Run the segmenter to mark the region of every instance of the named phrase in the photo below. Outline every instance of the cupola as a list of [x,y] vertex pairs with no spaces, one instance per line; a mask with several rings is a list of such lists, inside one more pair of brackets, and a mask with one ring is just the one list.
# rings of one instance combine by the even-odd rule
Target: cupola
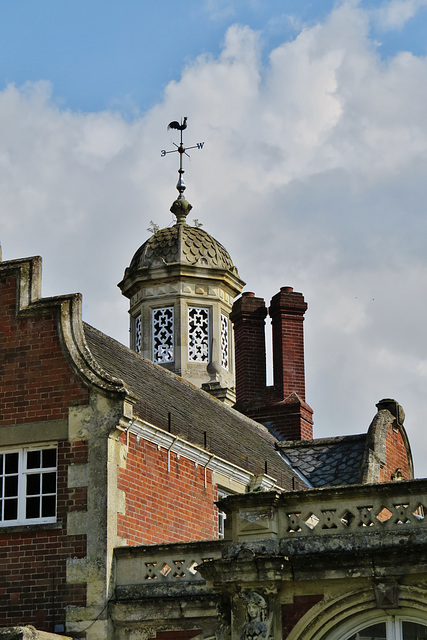
[[[182,158],[185,148],[182,143],[182,132],[181,128],[181,145],[176,147],[180,157],[179,179],[177,186],[179,195],[170,208],[176,219],[175,225],[156,231],[136,252],[119,285],[122,292],[130,301],[130,347],[138,353],[174,372],[198,387],[202,387],[214,395],[230,404],[235,402],[235,380],[233,336],[230,315],[234,298],[241,293],[244,283],[240,278],[228,252],[216,239],[199,226],[192,226],[187,223],[187,217],[192,207],[184,198],[183,193],[186,188],[183,179]],[[181,126],[176,122],[173,128],[186,127],[186,118]]]

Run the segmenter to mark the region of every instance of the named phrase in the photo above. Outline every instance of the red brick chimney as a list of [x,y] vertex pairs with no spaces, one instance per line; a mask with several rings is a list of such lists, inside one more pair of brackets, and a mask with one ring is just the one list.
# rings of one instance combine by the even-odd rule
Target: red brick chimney
[[293,291],[293,287],[282,287],[279,293],[274,296],[271,301],[269,311],[272,322],[273,364],[273,375],[275,395],[285,403],[281,417],[275,420],[275,428],[285,439],[313,439],[313,428],[312,409],[305,403],[305,371],[303,322],[307,305],[302,294]]
[[284,287],[272,298],[269,311],[272,321],[274,387],[266,387],[265,321],[266,311],[264,299],[255,297],[253,293],[245,293],[234,303],[231,318],[234,325],[235,340],[236,386],[236,409],[255,420],[264,424],[279,438],[297,440],[313,439],[313,411],[305,401],[305,378],[303,322],[307,305],[302,294],[294,292],[291,287]]
[[236,386],[236,404],[246,403],[263,396],[266,386],[266,360],[265,337],[265,319],[267,312],[264,299],[256,297],[250,292],[245,292],[234,304],[230,317],[234,326],[235,354]]
[[273,297],[270,304],[269,313],[272,320],[273,355],[273,371],[275,392],[281,399],[285,399],[293,392],[297,394],[301,400],[305,400],[304,336],[303,329],[304,314],[307,309],[307,305],[302,294],[293,291],[293,287],[282,287],[279,293]]

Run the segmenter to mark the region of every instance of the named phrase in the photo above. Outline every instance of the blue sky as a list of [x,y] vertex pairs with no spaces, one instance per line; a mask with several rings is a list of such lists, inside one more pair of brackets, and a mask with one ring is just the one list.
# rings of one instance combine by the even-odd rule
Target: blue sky
[[[29,81],[49,80],[52,84],[54,100],[63,106],[74,110],[93,111],[116,109],[130,117],[152,106],[161,99],[164,87],[172,80],[179,80],[184,66],[202,54],[217,56],[222,48],[226,31],[233,23],[247,25],[260,33],[264,56],[284,40],[295,38],[300,31],[325,18],[337,3],[330,0],[295,0],[211,1],[189,0],[178,5],[170,0],[147,2],[140,0],[37,0],[2,0],[0,4],[0,77],[2,87],[12,82],[19,86]],[[413,17],[392,28],[373,18],[370,25],[370,36],[378,45],[378,52],[385,59],[399,51],[411,51],[416,55],[426,55],[427,8],[420,5]],[[369,12],[375,12],[391,3],[367,0],[358,4]]]
[[116,287],[137,248],[147,239],[151,219],[161,227],[173,223],[169,208],[176,194],[176,156],[160,157],[160,149],[172,148],[176,138],[166,128],[169,121],[188,115],[187,144],[206,142],[185,164],[187,192],[196,219],[229,250],[248,289],[268,300],[284,285],[303,292],[309,305],[305,323],[307,398],[314,410],[316,437],[366,432],[381,397],[395,397],[404,407],[418,475],[426,477],[427,345],[425,330],[427,315],[427,57],[427,0],[341,1],[188,0],[184,2],[128,0],[0,0],[0,236],[4,260],[39,254],[44,259],[43,295],[82,292],[84,320],[125,343],[128,338],[127,302]]

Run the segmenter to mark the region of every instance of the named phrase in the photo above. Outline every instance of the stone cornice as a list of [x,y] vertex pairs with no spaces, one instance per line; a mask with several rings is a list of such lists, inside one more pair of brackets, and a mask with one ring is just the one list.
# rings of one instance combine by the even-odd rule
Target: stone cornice
[[[169,453],[173,453],[178,456],[181,456],[210,471],[219,473],[245,486],[249,484],[254,477],[254,474],[217,456],[206,450],[185,440],[180,437],[168,432],[137,418],[133,419],[128,419],[122,418],[120,425],[123,429],[136,436],[154,444],[159,448],[163,448]],[[263,491],[271,491],[278,488],[275,479],[267,475],[263,475],[260,479],[259,485],[259,489]]]

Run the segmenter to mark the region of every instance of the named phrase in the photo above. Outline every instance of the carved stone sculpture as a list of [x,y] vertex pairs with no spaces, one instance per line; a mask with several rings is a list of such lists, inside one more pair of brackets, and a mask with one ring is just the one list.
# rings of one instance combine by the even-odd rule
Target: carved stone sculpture
[[246,622],[243,626],[241,636],[241,640],[270,640],[270,625],[271,621],[268,615],[268,608],[266,600],[259,594],[255,592],[250,592],[244,597],[246,608]]

